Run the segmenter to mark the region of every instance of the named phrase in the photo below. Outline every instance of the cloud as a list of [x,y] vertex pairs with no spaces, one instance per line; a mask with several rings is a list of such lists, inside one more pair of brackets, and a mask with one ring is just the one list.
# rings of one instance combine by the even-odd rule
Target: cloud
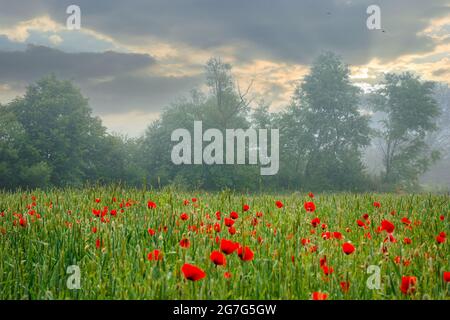
[[140,112],[158,112],[177,96],[187,92],[194,87],[200,84],[203,80],[200,76],[183,76],[177,77],[152,74],[152,67],[156,67],[156,60],[147,54],[127,53],[121,53],[109,51],[99,53],[95,52],[68,53],[60,50],[42,46],[28,45],[25,51],[0,51],[0,83],[8,84],[8,90],[4,89],[0,94],[0,97],[12,97],[12,92],[17,93],[24,89],[26,85],[33,82],[46,75],[53,73],[59,78],[72,80],[90,100],[91,105],[97,114],[111,114],[135,111]]
[[90,98],[91,105],[95,106],[95,110],[100,114],[119,113],[123,113],[132,111],[147,112],[159,112],[166,107],[178,97],[187,94],[190,90],[199,85],[204,81],[202,76],[170,77],[144,74],[146,75],[137,75],[119,76],[108,81],[101,81],[97,83],[91,83],[86,86],[82,85],[83,90]]
[[[447,71],[449,49],[450,7],[447,0],[378,0],[376,4],[380,6],[383,31],[366,29],[367,7],[373,4],[373,0],[279,0],[275,2],[270,0],[158,0],[104,1],[76,0],[81,9],[81,31],[68,31],[65,27],[67,17],[66,8],[74,2],[70,0],[24,0],[8,1],[0,0],[0,85],[7,83],[8,88],[0,91],[0,99],[20,90],[20,85],[31,82],[51,71],[60,77],[72,79],[90,99],[91,105],[98,114],[114,119],[111,123],[120,123],[120,118],[132,114],[135,120],[142,114],[155,114],[177,97],[202,83],[203,64],[212,56],[219,56],[233,64],[237,80],[244,86],[254,79],[253,93],[264,98],[278,108],[287,104],[296,82],[308,72],[308,66],[317,55],[326,50],[334,51],[353,66],[355,80],[362,85],[373,85],[386,72],[412,70],[422,75],[427,79],[450,82],[450,75]],[[27,43],[40,45],[26,48]]]
[[154,59],[148,55],[131,53],[119,53],[111,51],[100,53],[85,52],[77,53],[68,53],[48,47],[29,45],[25,51],[0,51],[0,81],[24,81],[28,82],[33,81],[47,74],[52,73],[60,77],[80,81],[88,79],[109,77],[124,74],[148,67],[155,63]]
[[[136,45],[153,38],[164,39],[169,42],[185,44],[194,47],[208,50],[230,44],[239,44],[244,50],[240,52],[243,57],[289,61],[302,64],[311,62],[312,58],[324,50],[332,50],[342,54],[345,59],[353,61],[358,64],[367,62],[374,58],[383,59],[392,59],[401,55],[429,51],[436,45],[434,38],[419,33],[428,27],[431,21],[449,15],[450,9],[446,0],[433,0],[429,1],[415,0],[379,0],[377,4],[381,7],[382,26],[387,32],[369,31],[366,27],[366,8],[374,2],[370,0],[350,1],[330,0],[318,1],[308,0],[304,1],[280,0],[276,2],[265,0],[251,0],[247,1],[233,0],[160,0],[146,1],[142,0],[128,1],[114,0],[102,2],[80,0],[76,2],[82,9],[82,26],[112,37],[124,43]],[[29,11],[10,8],[24,6],[21,0],[8,5],[10,15],[19,14],[29,18],[31,11],[49,14],[57,23],[64,24],[67,17],[64,10],[73,1],[35,1],[41,4],[32,6]]]
[[450,70],[446,68],[439,68],[441,69],[434,70],[432,73],[433,75],[438,77],[441,76],[450,74]]

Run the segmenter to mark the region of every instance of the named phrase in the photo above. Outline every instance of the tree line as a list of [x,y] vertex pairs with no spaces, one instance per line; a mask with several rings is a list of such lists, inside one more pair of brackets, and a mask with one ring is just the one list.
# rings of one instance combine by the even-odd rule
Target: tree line
[[[371,191],[418,190],[419,178],[442,154],[448,146],[448,139],[438,146],[434,143],[449,126],[438,121],[450,111],[436,100],[436,84],[409,72],[398,74],[387,73],[371,93],[364,92],[351,81],[349,66],[333,53],[325,52],[315,59],[308,74],[298,83],[289,105],[278,112],[270,112],[267,104],[262,100],[255,103],[249,98],[250,87],[242,91],[232,74],[232,66],[216,58],[210,59],[204,68],[208,93],[193,89],[191,94],[165,108],[159,119],[151,123],[142,137],[132,139],[108,133],[98,117],[94,117],[87,100],[71,82],[57,79],[54,75],[47,76],[28,87],[24,95],[0,107],[0,188],[4,189],[79,186],[88,183],[121,183],[133,186],[160,187],[170,185],[190,189],[219,190],[225,188],[254,191],[304,190],[319,191]],[[172,131],[179,128],[192,129],[194,121],[202,121],[204,129],[215,128],[223,131],[233,128],[280,129],[280,172],[274,176],[261,176],[257,165],[178,166],[171,163],[171,151],[174,144],[170,139]],[[382,168],[375,174],[369,174],[363,158],[365,150],[370,146],[374,147]]]

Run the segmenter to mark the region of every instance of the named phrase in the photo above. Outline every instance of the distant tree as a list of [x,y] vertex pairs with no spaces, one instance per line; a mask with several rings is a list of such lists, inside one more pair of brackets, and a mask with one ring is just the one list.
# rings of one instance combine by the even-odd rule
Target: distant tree
[[33,188],[38,187],[44,187],[48,185],[51,172],[51,168],[45,163],[34,157],[39,153],[33,145],[32,141],[27,140],[24,128],[17,120],[14,114],[8,111],[5,106],[0,106],[0,188],[9,189],[13,189],[21,186]]
[[273,125],[276,117],[277,116],[269,111],[269,105],[263,100],[261,100],[251,114],[251,122],[253,126],[254,127],[258,129],[265,129],[272,128]]
[[389,186],[402,186],[408,188],[416,188],[419,175],[425,172],[432,162],[438,158],[439,154],[438,150],[431,150],[425,141],[427,134],[436,130],[436,118],[439,113],[438,105],[433,95],[434,83],[422,80],[417,76],[407,72],[400,74],[386,74],[382,86],[376,93],[372,101],[375,110],[383,112],[384,118],[381,122],[381,127],[378,131],[378,135],[382,142],[379,148],[382,153],[384,169],[383,176],[383,182]]
[[426,141],[434,150],[439,150],[441,155],[442,159],[450,159],[450,88],[448,84],[440,83],[435,86],[434,93],[434,97],[438,105],[439,111],[439,116],[436,121],[437,130],[428,132]]
[[[29,187],[50,184],[55,186],[80,185],[87,180],[108,182],[126,179],[124,142],[119,138],[108,135],[99,118],[93,116],[87,100],[71,82],[58,80],[54,75],[50,75],[29,86],[24,96],[16,99],[5,107],[5,112],[10,116],[4,116],[3,120],[8,122],[11,135],[16,138],[12,141],[20,146],[14,147],[16,151],[11,155],[18,155],[22,166],[19,175],[21,179],[17,184]],[[35,182],[29,181],[34,177]],[[9,163],[14,163],[11,159]]]
[[226,129],[240,128],[245,129],[250,127],[248,116],[249,109],[246,97],[250,88],[249,86],[243,94],[233,78],[231,65],[223,62],[217,58],[212,58],[207,63],[205,69],[206,83],[210,92],[204,94],[196,90],[192,91],[190,97],[179,100],[164,110],[159,120],[152,123],[147,129],[143,143],[144,159],[144,165],[148,174],[148,181],[153,185],[162,185],[170,183],[184,184],[184,187],[210,189],[233,188],[238,189],[255,188],[255,180],[256,170],[250,166],[232,165],[219,165],[215,166],[201,165],[187,165],[175,166],[171,160],[171,150],[174,144],[170,140],[172,132],[176,129],[183,128],[193,133],[194,121],[202,121],[204,131],[211,128],[220,129],[224,135]]
[[370,143],[369,134],[368,118],[360,113],[359,106],[359,98],[360,90],[350,82],[350,70],[335,54],[327,52],[319,56],[315,61],[310,72],[297,87],[291,105],[281,118],[283,149],[286,156],[281,164],[288,169],[287,175],[291,174],[297,178],[300,185],[311,189],[349,190],[361,188],[364,183],[364,168],[361,161],[361,149]]

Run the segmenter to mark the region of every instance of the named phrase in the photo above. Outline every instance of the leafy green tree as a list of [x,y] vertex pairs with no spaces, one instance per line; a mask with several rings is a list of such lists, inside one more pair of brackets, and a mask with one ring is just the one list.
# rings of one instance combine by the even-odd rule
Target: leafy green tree
[[382,112],[384,115],[378,135],[381,140],[380,149],[382,153],[384,169],[383,176],[383,182],[389,186],[401,186],[409,188],[416,188],[419,175],[425,172],[431,163],[439,157],[438,151],[430,149],[425,140],[428,133],[436,130],[436,118],[439,113],[438,105],[433,95],[434,83],[427,81],[423,81],[417,76],[407,72],[400,74],[386,74],[384,82],[372,100],[375,110]]
[[364,182],[364,168],[361,162],[361,149],[369,144],[369,133],[368,118],[360,113],[359,106],[359,98],[360,90],[350,82],[350,70],[334,53],[324,53],[317,58],[311,68],[310,72],[298,86],[294,94],[291,106],[281,117],[282,137],[282,147],[286,155],[281,163],[288,175],[290,174],[297,179],[293,184],[312,189],[350,190],[360,188]]
[[176,129],[183,128],[193,133],[194,121],[202,121],[204,131],[210,128],[220,129],[224,135],[226,129],[241,128],[245,129],[251,127],[247,119],[249,109],[246,97],[248,90],[242,94],[236,85],[231,72],[231,65],[224,63],[219,59],[211,58],[205,66],[206,82],[209,89],[208,93],[204,94],[194,89],[189,98],[181,99],[164,110],[159,120],[152,123],[148,128],[143,142],[144,160],[143,165],[148,173],[148,180],[150,184],[158,186],[173,183],[181,184],[190,188],[216,189],[225,188],[254,188],[256,169],[250,166],[226,165],[209,166],[205,165],[189,165],[175,166],[171,160],[171,151],[174,143],[170,141],[172,132]]
[[14,114],[8,111],[5,106],[0,106],[0,188],[13,189],[21,186],[31,188],[40,187],[44,187],[48,185],[51,171],[51,168],[45,163],[35,159],[37,152],[31,142],[26,139],[25,131],[23,127],[17,120]]
[[[7,112],[12,113],[21,127],[19,137],[30,146],[20,149],[24,153],[23,158],[32,161],[28,166],[27,170],[21,170],[22,174],[34,175],[39,176],[39,170],[44,171],[49,176],[49,181],[53,186],[79,185],[87,179],[98,177],[97,170],[101,165],[105,164],[106,147],[111,142],[106,133],[105,129],[98,118],[92,116],[92,111],[88,104],[87,99],[83,97],[79,90],[73,86],[71,82],[58,80],[53,75],[43,78],[36,83],[28,87],[24,96],[16,99],[6,107]],[[39,164],[36,168],[31,167],[32,163]]]

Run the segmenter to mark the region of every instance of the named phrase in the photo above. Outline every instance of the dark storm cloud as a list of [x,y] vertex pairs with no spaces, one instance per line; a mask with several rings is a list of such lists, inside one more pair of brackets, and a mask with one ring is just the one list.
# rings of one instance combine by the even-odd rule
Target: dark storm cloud
[[131,111],[158,112],[172,100],[176,94],[187,92],[201,82],[200,77],[169,77],[152,75],[151,72],[138,72],[155,65],[155,60],[147,54],[123,53],[109,51],[100,53],[87,52],[83,53],[69,53],[59,50],[42,46],[29,45],[25,50],[18,50],[0,51],[0,84],[7,84],[17,92],[23,91],[25,86],[52,72],[59,78],[72,80],[80,88],[85,96],[89,97],[91,105],[97,113],[102,114]]
[[25,51],[0,51],[0,81],[33,81],[47,74],[52,73],[60,77],[80,81],[93,78],[111,77],[148,67],[154,64],[154,59],[147,54],[120,53],[109,51],[101,53],[82,52],[80,53],[67,53],[59,50],[41,46],[29,45]]
[[[24,0],[8,1],[0,0],[0,28],[11,28],[24,21],[43,16],[47,16],[64,25],[67,17],[66,11],[67,5],[76,4],[81,7],[82,26],[106,35],[125,44],[148,44],[153,37],[177,44],[186,44],[195,48],[211,50],[221,47],[235,47],[235,61],[246,62],[261,59],[308,64],[323,50],[334,50],[350,64],[364,64],[374,57],[386,62],[402,55],[431,51],[436,45],[435,40],[420,34],[432,20],[449,14],[448,0],[380,0],[376,2],[381,8],[382,25],[385,32],[367,30],[366,25],[366,8],[375,2],[370,0],[306,0],[302,1],[294,0],[136,0],[132,1],[114,0],[45,0]],[[0,82],[16,88],[32,82],[44,75],[52,72],[61,78],[72,79],[90,99],[94,109],[102,114],[127,110],[156,111],[173,100],[176,95],[187,91],[202,82],[201,76],[172,78],[153,74],[149,68],[159,64],[150,55],[112,52],[94,52],[92,43],[79,40],[79,52],[67,52],[40,46],[25,47],[24,43],[12,42],[0,35]],[[149,70],[146,75],[142,74],[141,69]]]
[[[289,0],[270,1],[266,0],[181,0],[125,1],[119,0],[101,1],[79,0],[75,2],[82,8],[82,25],[129,43],[138,43],[148,40],[149,36],[156,36],[166,40],[184,43],[203,49],[210,49],[215,47],[239,45],[243,50],[239,53],[241,59],[268,58],[278,60],[286,60],[299,63],[308,63],[322,50],[334,50],[353,63],[363,63],[375,57],[385,61],[404,54],[425,52],[431,50],[435,44],[432,39],[417,34],[427,26],[431,19],[449,14],[448,0],[401,0],[395,1],[385,0],[375,1],[382,9],[382,25],[386,32],[370,31],[366,28],[366,8],[375,2],[371,0],[348,1],[342,0],[305,1]],[[9,9],[10,16],[19,13],[28,17],[37,12],[46,12],[54,19],[62,23],[66,20],[65,8],[74,1],[45,1],[45,7],[40,1],[29,9]],[[18,1],[6,6],[23,7],[22,1]]]
[[131,76],[120,76],[110,81],[108,81],[86,85],[81,85],[82,90],[89,96],[91,105],[95,106],[95,110],[100,114],[121,113],[129,111],[134,111],[159,112],[178,96],[186,95],[192,89],[202,83],[204,77],[180,77],[148,76]]
[[448,74],[450,74],[450,70],[446,68],[440,68],[442,69],[438,69],[432,72],[433,76],[442,76]]

